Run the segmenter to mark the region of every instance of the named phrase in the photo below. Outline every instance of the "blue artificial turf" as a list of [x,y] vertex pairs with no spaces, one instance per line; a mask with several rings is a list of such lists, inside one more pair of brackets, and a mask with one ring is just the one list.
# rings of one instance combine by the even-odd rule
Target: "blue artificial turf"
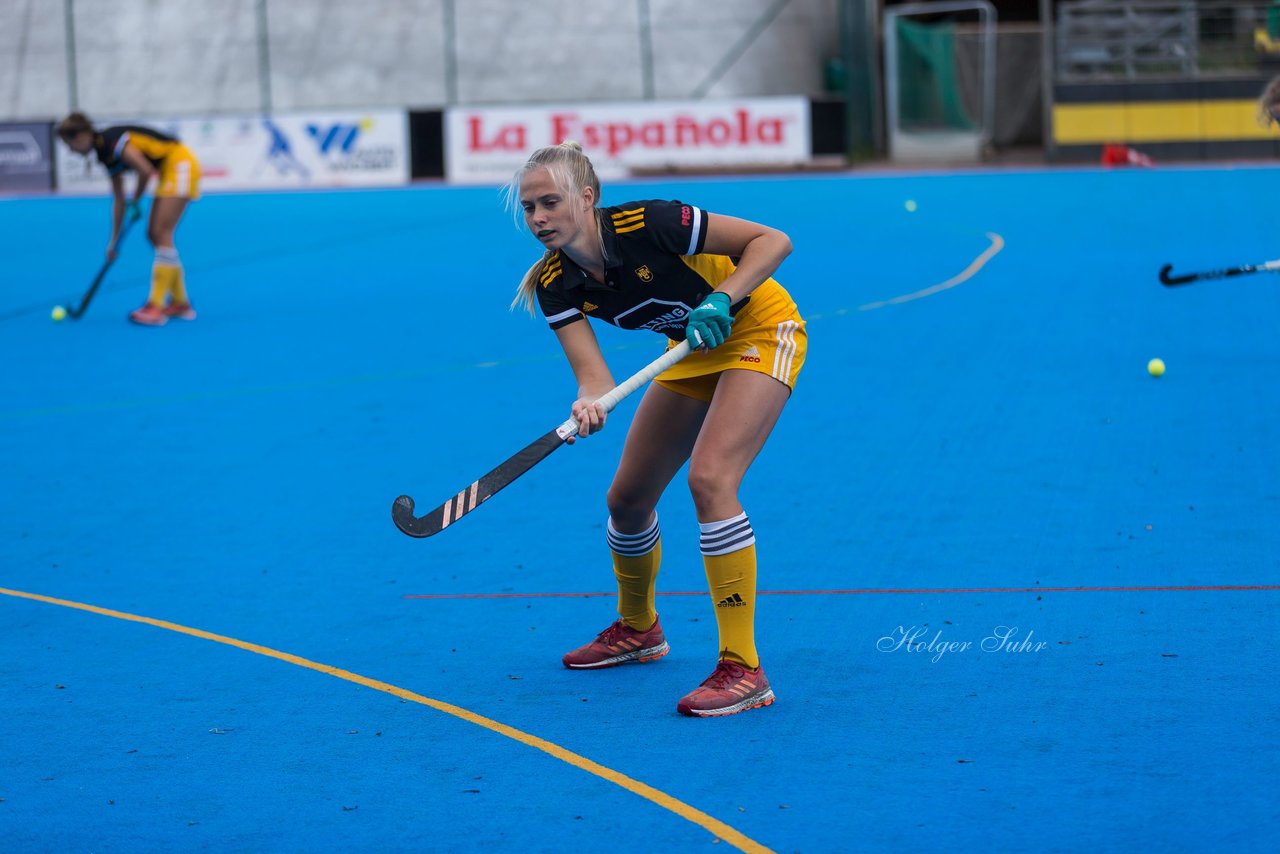
[[[1269,215],[1280,169],[1258,166],[1118,170],[1080,169],[651,181],[606,187],[604,203],[667,196],[782,227],[796,246],[779,274],[809,320],[810,356],[793,399],[743,489],[761,555],[757,640],[779,702],[724,720],[685,720],[674,703],[711,671],[716,651],[714,612],[704,595],[663,596],[658,602],[673,653],[656,664],[587,674],[563,670],[558,659],[614,618],[610,598],[536,595],[610,591],[603,498],[634,401],[625,402],[603,434],[558,452],[464,521],[429,541],[409,540],[390,525],[390,501],[404,491],[429,508],[565,418],[574,382],[544,322],[506,311],[517,280],[539,251],[486,187],[208,196],[192,207],[178,234],[198,321],[145,330],[123,320],[145,295],[150,260],[143,241],[130,242],[83,320],[51,323],[48,309],[77,298],[101,264],[109,204],[104,198],[0,199],[0,231],[10,237],[0,289],[0,622],[0,682],[8,720],[0,732],[0,848],[16,851],[586,850],[614,846],[693,851],[712,842],[706,824],[521,742],[404,697],[210,639],[14,594],[28,593],[170,622],[293,655],[462,708],[600,764],[776,850],[1267,850],[1279,827],[1275,606],[1280,605],[1279,279],[1267,274],[1169,289],[1155,279],[1164,262],[1190,272],[1280,256]],[[691,504],[679,477],[662,503],[665,595],[705,589]],[[662,339],[600,331],[618,379],[657,356]],[[980,646],[1003,626],[1042,646],[1012,653]],[[943,654],[891,642],[913,628],[920,639],[971,645]],[[955,286],[917,299],[891,301],[949,281]],[[1159,380],[1145,373],[1152,356],[1169,366]]]

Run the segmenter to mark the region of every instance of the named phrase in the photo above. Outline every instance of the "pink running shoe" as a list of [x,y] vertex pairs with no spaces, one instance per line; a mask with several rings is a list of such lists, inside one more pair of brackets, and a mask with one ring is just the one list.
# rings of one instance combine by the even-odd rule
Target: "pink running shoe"
[[659,622],[656,620],[651,628],[643,632],[632,629],[619,619],[599,634],[593,642],[563,655],[563,664],[570,669],[596,669],[610,667],[630,662],[642,663],[652,661],[666,655],[670,651]]
[[196,314],[190,303],[184,302],[174,302],[166,306],[163,310],[166,316],[170,318],[185,320],[190,321],[196,319]]
[[128,319],[134,323],[142,325],[153,326],[162,326],[167,322],[168,317],[163,309],[149,303],[129,313]]
[[713,673],[701,685],[678,702],[677,712],[689,716],[725,716],[772,704],[776,698],[761,666],[753,670],[726,659],[721,659]]

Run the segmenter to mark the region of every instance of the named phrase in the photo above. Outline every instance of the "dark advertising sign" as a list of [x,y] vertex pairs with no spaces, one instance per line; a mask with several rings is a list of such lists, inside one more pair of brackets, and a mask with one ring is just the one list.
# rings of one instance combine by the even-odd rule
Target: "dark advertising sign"
[[0,192],[21,191],[49,191],[53,186],[52,126],[47,122],[0,122]]

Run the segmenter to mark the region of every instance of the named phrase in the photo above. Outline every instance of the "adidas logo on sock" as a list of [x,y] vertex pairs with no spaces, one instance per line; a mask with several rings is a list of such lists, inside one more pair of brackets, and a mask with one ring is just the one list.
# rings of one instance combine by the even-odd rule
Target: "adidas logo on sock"
[[716,605],[717,608],[730,607],[738,607],[747,605],[738,593],[735,593],[719,601]]

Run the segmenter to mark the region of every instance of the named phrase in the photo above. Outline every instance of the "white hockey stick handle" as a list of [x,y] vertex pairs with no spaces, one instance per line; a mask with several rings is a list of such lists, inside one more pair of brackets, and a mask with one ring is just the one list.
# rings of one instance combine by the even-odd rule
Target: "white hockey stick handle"
[[[625,398],[689,354],[691,349],[687,341],[682,341],[595,401],[602,405],[606,413],[611,412]],[[569,418],[555,431],[563,440],[576,435],[579,425],[575,419]]]

